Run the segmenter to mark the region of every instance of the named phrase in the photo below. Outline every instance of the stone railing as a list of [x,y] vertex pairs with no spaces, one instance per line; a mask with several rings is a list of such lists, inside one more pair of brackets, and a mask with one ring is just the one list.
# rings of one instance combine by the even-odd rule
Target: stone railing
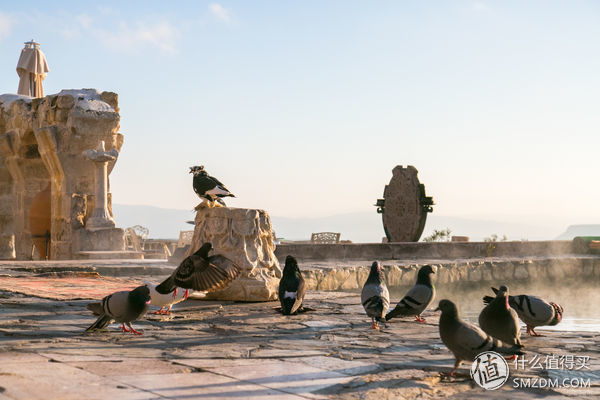
[[428,258],[451,259],[487,257],[518,257],[541,256],[554,256],[570,254],[574,253],[572,241],[518,241],[496,242],[418,242],[331,244],[282,244],[278,245],[275,253],[279,260],[284,260],[288,254],[294,255],[297,259],[305,261],[317,261],[332,260],[341,261],[364,260],[394,260]]

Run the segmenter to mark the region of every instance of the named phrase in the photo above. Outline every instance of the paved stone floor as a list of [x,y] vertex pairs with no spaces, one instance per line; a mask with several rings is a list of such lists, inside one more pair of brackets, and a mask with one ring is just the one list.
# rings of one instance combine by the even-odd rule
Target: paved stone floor
[[551,398],[600,398],[600,336],[596,333],[546,331],[547,337],[537,338],[523,337],[528,359],[554,354],[569,354],[575,357],[589,357],[586,367],[580,370],[515,370],[511,364],[511,377],[562,377],[580,376],[591,380],[591,388],[513,389],[510,381],[497,391],[486,391],[473,383],[465,366],[456,378],[443,379],[440,372],[449,370],[454,362],[452,356],[439,339],[436,312],[426,312],[427,324],[421,324],[408,320],[391,323],[380,332],[372,331],[356,294],[335,292],[309,292],[305,303],[316,310],[295,316],[282,316],[273,309],[277,303],[225,303],[191,300],[176,305],[171,316],[148,316],[133,325],[145,333],[141,336],[122,333],[112,324],[106,332],[87,334],[83,330],[95,320],[85,308],[86,301],[54,301],[0,291],[0,399],[263,399],[295,399],[310,398],[355,399],[489,398],[500,399]]

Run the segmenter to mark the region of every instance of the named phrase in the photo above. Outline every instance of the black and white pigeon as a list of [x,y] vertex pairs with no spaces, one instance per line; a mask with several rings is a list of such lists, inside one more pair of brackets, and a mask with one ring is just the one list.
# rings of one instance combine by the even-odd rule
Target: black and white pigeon
[[425,265],[419,269],[416,283],[397,304],[395,308],[386,315],[386,320],[398,317],[414,316],[417,321],[421,323],[426,321],[420,317],[421,313],[431,304],[435,296],[435,289],[431,279],[431,275],[436,273],[434,269],[431,265]]
[[361,294],[361,302],[367,314],[372,320],[372,329],[379,329],[379,322],[385,322],[385,316],[390,304],[389,297],[389,292],[385,283],[379,262],[375,261],[371,267],[369,275],[363,287]]
[[224,206],[226,205],[222,197],[236,197],[216,178],[211,176],[204,170],[204,166],[195,166],[190,167],[190,171],[193,175],[193,189],[199,197],[205,201],[198,206],[199,207],[203,206],[205,202],[207,206],[215,206],[217,202]]
[[212,291],[226,287],[229,283],[239,275],[241,271],[235,263],[222,255],[218,254],[207,256],[212,247],[211,243],[206,242],[193,254],[185,258],[172,274],[172,275],[154,288],[159,294],[166,294],[174,292],[178,287],[200,291]]
[[[562,321],[563,307],[555,303],[547,301],[539,297],[524,294],[515,296],[508,296],[508,301],[511,308],[515,310],[520,319],[526,324],[527,332],[530,336],[544,336],[535,332],[534,328],[540,326],[551,326],[556,325]],[[490,296],[484,296],[483,300],[484,304],[488,304],[495,298]],[[491,288],[496,295],[499,290],[493,287]]]
[[509,305],[508,300],[508,288],[501,285],[495,298],[489,304],[484,307],[479,316],[479,325],[486,333],[507,343],[517,345],[521,345],[520,338],[520,326],[517,314]]
[[462,361],[474,361],[475,357],[479,354],[486,351],[493,351],[510,356],[523,355],[520,345],[510,345],[499,340],[489,335],[478,327],[470,323],[460,319],[456,305],[452,301],[444,299],[440,301],[436,311],[441,310],[441,315],[439,321],[439,331],[441,340],[454,355],[455,359],[454,368],[446,375],[453,376],[455,372],[459,367]]
[[130,291],[122,291],[116,292],[105,297],[99,302],[91,303],[87,304],[86,308],[99,317],[91,326],[86,329],[86,332],[93,331],[105,328],[114,321],[122,324],[122,331],[141,335],[142,333],[134,329],[131,323],[145,315],[149,308],[151,301],[150,292],[147,286],[140,286]]
[[280,280],[278,291],[282,313],[286,315],[296,314],[301,309],[306,290],[305,281],[299,269],[297,261],[293,256],[289,255],[286,258],[282,276]]

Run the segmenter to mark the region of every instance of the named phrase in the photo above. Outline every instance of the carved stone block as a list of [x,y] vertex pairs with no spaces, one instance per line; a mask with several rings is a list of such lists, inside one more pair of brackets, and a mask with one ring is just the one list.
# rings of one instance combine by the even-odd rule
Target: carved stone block
[[186,255],[188,256],[197,250],[204,242],[210,242],[214,250],[210,254],[217,253],[222,254],[234,262],[241,268],[242,272],[226,289],[209,293],[207,298],[213,299],[239,301],[268,301],[277,299],[277,291],[282,272],[277,259],[274,254],[275,246],[272,233],[272,225],[269,215],[263,210],[221,207],[214,208],[203,208],[198,211],[195,220],[195,227],[191,246]]

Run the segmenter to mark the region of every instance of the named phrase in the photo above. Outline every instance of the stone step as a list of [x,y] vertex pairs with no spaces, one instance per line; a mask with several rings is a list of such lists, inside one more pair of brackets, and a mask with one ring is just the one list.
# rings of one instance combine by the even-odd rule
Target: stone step
[[77,253],[78,258],[82,259],[91,260],[103,260],[112,259],[116,260],[125,259],[143,259],[144,257],[143,252],[129,251],[81,251]]

